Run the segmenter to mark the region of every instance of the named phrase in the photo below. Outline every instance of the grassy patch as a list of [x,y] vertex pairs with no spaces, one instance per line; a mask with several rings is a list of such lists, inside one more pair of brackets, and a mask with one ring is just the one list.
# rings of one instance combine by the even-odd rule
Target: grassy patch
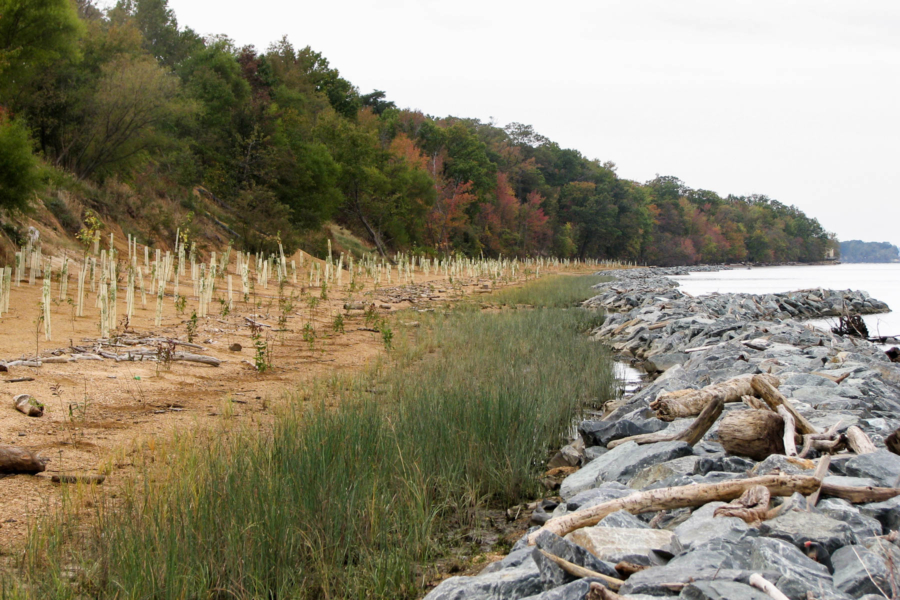
[[575,306],[597,294],[591,287],[608,279],[592,275],[555,275],[542,278],[522,286],[513,287],[502,289],[491,295],[491,299],[498,303],[510,305],[526,305],[538,307],[566,307]]
[[468,306],[452,312],[419,316],[420,327],[398,330],[390,360],[362,376],[331,379],[303,392],[277,418],[271,431],[251,430],[192,434],[157,452],[142,482],[113,504],[101,505],[87,523],[65,514],[32,535],[21,577],[35,597],[220,598],[413,598],[421,595],[422,566],[442,553],[448,535],[473,526],[477,508],[507,505],[542,494],[536,479],[550,451],[563,441],[565,433],[584,405],[599,403],[614,395],[614,379],[608,354],[582,334],[597,317],[584,309],[542,309],[485,314]]

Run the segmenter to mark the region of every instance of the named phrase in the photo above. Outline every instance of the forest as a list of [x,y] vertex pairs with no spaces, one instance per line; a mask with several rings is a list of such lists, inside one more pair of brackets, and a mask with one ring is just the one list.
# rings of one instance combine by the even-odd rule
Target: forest
[[[659,176],[643,184],[618,177],[615,163],[588,158],[577,150],[563,148],[524,123],[498,125],[464,117],[437,117],[399,106],[382,90],[363,93],[320,53],[282,38],[263,51],[251,46],[239,47],[225,35],[205,37],[179,25],[166,0],[123,0],[103,11],[91,0],[0,0],[0,216],[7,214],[0,236],[22,236],[8,218],[27,210],[38,197],[66,229],[77,230],[83,215],[73,213],[53,190],[80,189],[88,208],[110,218],[136,220],[134,234],[163,245],[191,222],[201,196],[217,208],[216,222],[227,230],[236,247],[254,251],[283,247],[322,253],[325,223],[341,224],[385,255],[398,251],[427,255],[544,256],[617,259],[660,265],[736,262],[819,261],[836,241],[813,217],[764,195],[722,197],[708,190],[692,189],[674,176]],[[189,216],[179,218],[160,201],[168,200]]]
[[840,243],[840,249],[841,259],[843,262],[858,263],[877,263],[900,262],[900,249],[895,245],[893,245],[888,242],[866,242],[859,240],[849,240]]

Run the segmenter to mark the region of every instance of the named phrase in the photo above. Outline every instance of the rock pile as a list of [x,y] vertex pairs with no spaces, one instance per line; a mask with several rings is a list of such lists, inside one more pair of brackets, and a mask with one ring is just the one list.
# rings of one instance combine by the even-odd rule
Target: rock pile
[[[888,311],[888,306],[859,291],[810,290],[768,295],[726,294],[695,298],[681,292],[667,275],[685,274],[686,269],[637,269],[612,273],[616,281],[598,286],[599,295],[585,304],[611,310],[608,321],[592,335],[626,356],[644,360],[657,377],[634,396],[610,403],[602,420],[584,421],[578,426],[581,439],[561,451],[566,461],[579,460],[582,467],[563,481],[553,513],[536,511],[531,519],[539,525],[515,545],[509,555],[474,577],[452,577],[428,594],[428,600],[524,598],[546,600],[625,598],[770,599],[771,585],[792,600],[890,597],[900,581],[900,490],[888,489],[900,486],[900,457],[885,448],[884,439],[900,426],[900,370],[877,345],[808,326],[800,319]],[[725,451],[718,429],[729,416],[754,410],[768,413],[785,430],[785,448],[798,439],[806,458],[774,453],[761,460]],[[744,377],[770,391],[721,402],[708,429],[695,440],[683,434],[701,418],[674,418],[661,412],[659,398],[678,400],[683,390],[699,390]],[[737,492],[712,501],[671,502],[671,498],[740,487],[762,481],[763,503],[755,505]],[[566,517],[579,518],[599,514],[599,520],[572,530],[561,526]],[[778,414],[768,396],[784,399]],[[809,497],[779,488],[793,486]]]

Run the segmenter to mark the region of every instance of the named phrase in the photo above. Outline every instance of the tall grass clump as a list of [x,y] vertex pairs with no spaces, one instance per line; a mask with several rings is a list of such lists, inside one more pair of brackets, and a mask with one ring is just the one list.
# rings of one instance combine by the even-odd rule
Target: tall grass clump
[[505,506],[540,494],[537,479],[550,452],[564,442],[566,432],[585,405],[604,401],[615,393],[610,356],[583,333],[597,318],[586,309],[540,309],[487,314],[468,306],[444,314],[421,315],[418,327],[399,331],[390,359],[366,374],[317,383],[279,412],[272,428],[212,431],[185,436],[160,451],[137,484],[112,503],[101,503],[90,518],[64,515],[33,533],[24,563],[22,588],[40,597],[193,598],[410,598],[421,596],[422,566],[442,552],[447,535],[473,525],[478,509]]
[[591,287],[607,279],[594,275],[551,275],[534,281],[522,286],[511,287],[502,289],[492,294],[491,299],[497,303],[511,305],[527,305],[537,307],[569,307],[578,305],[585,300],[596,295]]

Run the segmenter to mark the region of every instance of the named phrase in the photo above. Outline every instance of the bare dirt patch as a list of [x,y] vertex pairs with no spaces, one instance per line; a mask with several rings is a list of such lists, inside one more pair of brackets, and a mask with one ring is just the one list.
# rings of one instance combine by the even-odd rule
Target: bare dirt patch
[[[51,483],[51,476],[65,473],[106,474],[103,489],[112,494],[134,470],[133,455],[144,447],[160,445],[175,432],[204,429],[227,418],[234,423],[266,423],[275,404],[286,401],[287,392],[299,389],[319,377],[364,368],[385,351],[382,335],[372,327],[373,312],[343,308],[350,300],[372,306],[378,318],[409,308],[401,320],[408,323],[418,310],[427,310],[497,285],[488,280],[462,279],[415,273],[412,284],[374,286],[374,281],[358,278],[355,284],[363,290],[328,289],[328,300],[321,300],[321,290],[288,283],[281,292],[283,297],[295,296],[290,312],[280,312],[277,283],[259,289],[246,302],[236,289],[232,309],[225,315],[219,302],[213,301],[207,318],[199,318],[192,341],[203,348],[189,351],[222,360],[220,367],[187,362],[91,360],[63,363],[44,363],[41,367],[13,366],[0,374],[0,444],[34,450],[50,460],[46,472],[36,475],[11,475],[0,480],[0,547],[8,553],[22,544],[35,515],[48,514],[64,494],[61,484]],[[99,309],[95,305],[95,294],[86,295],[85,316],[73,318],[73,307],[64,300],[51,305],[52,340],[48,342],[38,321],[42,281],[32,285],[12,286],[10,312],[0,316],[0,360],[9,361],[24,358],[70,357],[82,349],[122,355],[135,349],[113,340],[99,345]],[[148,293],[145,307],[136,291],[134,316],[127,324],[121,323],[116,335],[126,338],[160,337],[186,341],[189,319],[197,300],[189,296],[185,311],[177,312],[169,286],[161,326],[155,326],[155,299]],[[272,366],[260,374],[254,366],[257,352],[247,318],[267,326],[260,329]],[[14,409],[13,396],[28,393],[46,406],[42,418],[27,417]],[[118,310],[120,321],[125,312],[125,290],[120,281]],[[335,316],[343,314],[343,331],[335,331]],[[59,298],[58,283],[53,281],[52,297]],[[69,296],[75,295],[73,277],[69,280]],[[190,284],[182,283],[182,293],[190,293]],[[572,270],[584,273],[592,269],[583,267]],[[316,332],[311,340],[307,324]],[[320,299],[314,309],[310,298]],[[280,328],[278,316],[286,317]],[[239,343],[241,350],[229,349]]]

